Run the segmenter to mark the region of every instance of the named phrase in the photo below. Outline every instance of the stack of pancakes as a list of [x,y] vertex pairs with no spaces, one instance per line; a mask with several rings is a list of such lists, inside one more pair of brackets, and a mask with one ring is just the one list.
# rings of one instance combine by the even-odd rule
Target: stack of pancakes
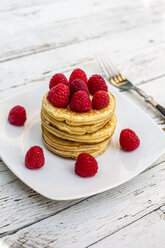
[[58,108],[53,106],[47,99],[47,94],[43,97],[41,115],[42,131],[42,135],[45,146],[54,153],[64,157],[68,157],[76,159],[79,154],[84,152],[89,153],[94,156],[96,156],[103,153],[107,147],[114,132],[116,125],[117,118],[114,113],[115,109],[115,98],[109,91],[110,101],[108,106],[100,110],[96,110],[92,109],[88,112],[74,112],[67,108]]

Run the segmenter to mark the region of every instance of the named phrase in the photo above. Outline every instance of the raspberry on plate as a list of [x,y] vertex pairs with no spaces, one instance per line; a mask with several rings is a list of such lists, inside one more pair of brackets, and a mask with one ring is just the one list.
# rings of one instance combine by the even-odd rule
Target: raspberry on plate
[[86,85],[88,81],[86,73],[81,69],[77,68],[78,69],[73,70],[70,76],[69,80],[70,84],[74,79],[80,79],[86,83]]
[[50,89],[59,84],[62,83],[68,86],[69,88],[70,85],[67,79],[64,74],[58,73],[56,74],[50,79],[49,88]]
[[98,169],[98,165],[96,159],[91,155],[87,153],[82,153],[78,155],[77,160],[75,164],[75,173],[80,176],[83,177],[91,177],[93,176],[97,173]]
[[88,94],[87,93],[87,92],[80,90],[81,91],[77,91],[72,97],[70,103],[70,108],[72,111],[79,112],[86,112],[91,110],[91,101]]
[[122,149],[126,151],[132,151],[136,149],[140,144],[140,140],[136,134],[135,132],[130,129],[125,129],[121,131],[119,141]]
[[88,88],[85,82],[80,79],[76,79],[72,81],[70,85],[70,92],[71,96],[78,91],[81,90],[85,91],[89,94]]
[[88,87],[89,91],[93,96],[97,91],[102,90],[107,92],[108,90],[108,88],[104,79],[99,75],[94,75],[90,77],[88,81]]
[[107,92],[103,91],[99,90],[101,91],[97,91],[94,95],[92,101],[92,105],[94,109],[99,110],[107,106],[108,106],[110,99],[109,94]]
[[26,112],[25,108],[19,105],[18,105],[14,107],[10,110],[8,117],[8,119],[9,123],[15,126],[23,126],[26,120]]
[[40,168],[44,165],[45,161],[43,150],[41,147],[37,146],[32,146],[27,152],[25,156],[25,164],[27,168],[32,169],[36,169]]
[[58,85],[52,88],[49,92],[47,96],[47,99],[56,107],[63,108],[67,107],[67,106],[69,102],[70,91],[68,86],[64,84],[58,84]]

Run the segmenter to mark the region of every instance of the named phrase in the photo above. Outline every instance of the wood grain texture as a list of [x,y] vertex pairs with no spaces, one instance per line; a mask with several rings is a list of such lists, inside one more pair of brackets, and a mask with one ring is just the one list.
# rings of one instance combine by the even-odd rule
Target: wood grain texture
[[42,219],[46,218],[59,212],[77,203],[78,202],[82,201],[82,199],[73,201],[64,201],[66,202],[58,201],[52,201],[45,198],[41,196],[37,193],[26,186],[8,170],[6,166],[0,161],[0,214],[1,218],[0,225],[0,237],[4,235],[13,231],[19,229],[24,226],[30,225]]
[[[69,1],[55,1],[50,4],[38,5],[34,8],[19,9],[13,13],[8,12],[2,13],[2,19],[0,27],[2,31],[0,43],[1,50],[0,54],[1,60],[10,59],[40,51],[53,49],[60,46],[65,46],[70,43],[75,43],[100,37],[136,28],[146,26],[152,22],[154,23],[162,21],[162,17],[164,5],[159,0],[159,5],[151,6],[149,7],[150,12],[146,19],[146,12],[143,3],[135,2],[133,5],[131,0],[127,0],[127,4],[125,7],[121,1],[111,1],[110,5],[108,1],[95,0],[91,1],[85,0],[86,1],[81,0],[79,1],[71,0]],[[4,28],[4,22],[8,29]],[[27,27],[25,29],[23,24]],[[12,17],[12,22],[10,21]]]
[[9,247],[12,243],[12,248],[21,247],[31,248],[32,243],[34,248],[40,247],[39,244],[43,247],[85,247],[103,238],[108,235],[115,233],[129,224],[141,218],[152,211],[157,209],[165,203],[164,187],[165,169],[164,171],[165,163],[164,162],[147,171],[130,181],[110,191],[92,197],[51,217],[23,229],[13,234],[1,238],[1,241],[5,242]]
[[[88,62],[94,59],[94,57],[99,48],[105,48],[107,45],[107,38],[110,39],[110,35],[109,37],[101,37],[97,39],[85,41],[77,44],[73,44],[53,50],[47,51],[42,53],[20,58],[19,59],[6,62],[0,64],[0,79],[1,81],[0,90],[6,90],[11,87],[15,87],[23,84],[34,83],[43,79],[48,80],[52,74],[58,71],[68,71],[78,65],[87,70],[87,73],[93,73],[97,71],[96,68],[92,68],[92,65],[88,67]],[[114,35],[110,45],[109,52],[111,58],[120,70],[136,83],[151,79],[157,76],[164,75],[164,66],[165,58],[163,55],[165,48],[165,38],[160,35],[162,31],[162,27],[158,25],[154,25],[149,28],[154,30],[153,36],[159,38],[152,43],[148,42],[153,35],[143,35],[146,29],[129,31],[125,33],[121,33]],[[34,66],[31,66],[32,62]],[[61,56],[63,54],[66,56]]]
[[[104,75],[95,59],[95,54],[101,49],[107,49],[111,59],[122,72],[132,81],[156,99],[160,104],[165,105],[164,91],[165,87],[164,81],[165,77],[164,67],[165,61],[165,35],[164,31],[165,21],[164,16],[165,2],[161,0],[146,1],[94,0],[56,0],[45,0],[41,1],[35,0],[24,1],[6,0],[0,6],[0,28],[1,32],[0,47],[0,99],[21,90],[48,82],[51,75],[57,72],[65,72],[68,77],[72,69],[76,67],[81,67],[90,75],[96,73]],[[51,201],[41,196],[26,186],[10,172],[0,159],[0,248],[44,248],[65,247],[69,248],[80,247],[113,247],[117,248],[124,247],[164,248],[165,243],[163,236],[165,229],[164,221],[165,207],[165,196],[164,192],[165,180],[165,154],[152,165],[146,171],[127,183],[107,192],[85,199],[64,202]],[[165,128],[165,121],[134,92],[122,92],[147,113],[160,127]]]
[[[45,198],[41,196],[35,192],[25,185],[10,172],[5,165],[1,161],[0,166],[0,214],[1,218],[0,225],[0,237],[6,234],[11,233],[25,226],[31,225],[37,221],[41,220],[55,214],[60,211],[82,200],[82,199],[74,201],[61,202],[57,201],[52,201]],[[159,158],[156,162],[152,164],[150,168],[152,168],[159,165],[165,161],[165,154]]]
[[3,1],[3,5],[1,2],[0,8],[0,12],[6,12],[17,11],[21,9],[28,8],[33,8],[41,4],[41,5],[45,5],[52,2],[52,0],[41,0],[43,1],[37,0],[30,0],[26,1],[18,0],[6,0],[8,1]]
[[[164,94],[161,93],[164,91],[159,89],[164,89],[164,84],[165,76],[160,76],[159,78],[153,79],[151,81],[149,70],[148,72],[148,80],[150,80],[145,83],[139,84],[138,85],[142,90],[146,91],[149,95],[153,96],[155,100],[157,100],[160,104],[165,105],[165,101]],[[162,118],[159,113],[154,110],[148,103],[144,102],[143,98],[138,95],[134,92],[132,91],[128,91],[130,92],[123,92],[129,99],[138,105],[152,118],[153,118],[155,122],[160,123],[161,128],[165,128],[165,124]],[[18,87],[14,86],[10,88],[7,90],[2,91],[0,95],[2,99],[6,97],[8,97],[9,94],[13,94],[23,90],[28,90],[29,86],[32,88],[32,87],[36,87],[47,82],[48,85],[50,77],[49,75],[48,77],[46,73],[43,78],[39,80],[34,81],[25,83],[22,85]],[[92,75],[96,70],[98,74],[103,74],[101,75],[105,76],[100,68],[98,64],[95,60],[91,60],[93,61],[83,62],[81,68],[86,69],[84,70],[88,72],[88,75]],[[134,67],[130,67],[130,71],[128,72],[127,70],[126,75],[130,74],[128,75],[132,76],[135,72],[131,69]],[[69,69],[67,72],[66,70],[66,75],[70,75],[70,70]],[[114,86],[109,85],[110,89]],[[135,78],[136,80],[136,76],[135,74]],[[147,79],[147,75],[145,75],[146,77]],[[79,66],[78,64],[77,67]]]
[[163,214],[159,215],[157,211],[149,214],[130,225],[118,232],[108,237],[101,241],[90,246],[88,247],[94,248],[98,248],[102,247],[107,248],[112,247],[127,248],[131,247],[138,248],[140,247],[145,248],[161,248],[165,247],[165,239],[164,235],[165,231],[165,223],[164,216]]

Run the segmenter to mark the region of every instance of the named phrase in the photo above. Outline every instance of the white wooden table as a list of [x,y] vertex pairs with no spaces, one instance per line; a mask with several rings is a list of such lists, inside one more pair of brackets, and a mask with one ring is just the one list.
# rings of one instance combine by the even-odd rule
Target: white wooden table
[[[103,74],[95,59],[97,49],[107,47],[111,55],[111,59],[122,72],[149,94],[153,96],[161,104],[165,106],[165,0],[141,0],[137,1],[127,0],[41,0],[9,0],[1,1],[0,8],[0,100],[12,94],[23,88],[31,87],[48,82],[50,76],[57,72],[64,72],[68,75],[73,68],[78,67],[86,70],[88,74],[98,73]],[[72,201],[52,201],[41,196],[26,186],[9,171],[4,163],[0,160],[0,248],[51,248],[112,247],[117,248],[122,247],[165,248],[165,153],[147,170],[132,180],[112,190],[84,199]],[[164,129],[165,121],[134,93],[123,93],[142,108],[159,125]]]

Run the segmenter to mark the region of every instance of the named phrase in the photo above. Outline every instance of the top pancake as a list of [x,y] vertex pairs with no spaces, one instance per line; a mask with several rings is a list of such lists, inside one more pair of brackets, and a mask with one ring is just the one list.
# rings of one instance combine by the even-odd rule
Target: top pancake
[[65,121],[67,124],[72,125],[85,125],[90,124],[99,123],[99,122],[112,117],[114,113],[115,109],[115,99],[113,95],[109,92],[108,93],[110,97],[110,101],[108,106],[100,110],[96,110],[92,109],[88,112],[74,112],[72,111],[68,108],[58,108],[52,105],[46,98],[48,93],[45,94],[43,98],[42,104],[42,108],[53,118],[60,121]]

